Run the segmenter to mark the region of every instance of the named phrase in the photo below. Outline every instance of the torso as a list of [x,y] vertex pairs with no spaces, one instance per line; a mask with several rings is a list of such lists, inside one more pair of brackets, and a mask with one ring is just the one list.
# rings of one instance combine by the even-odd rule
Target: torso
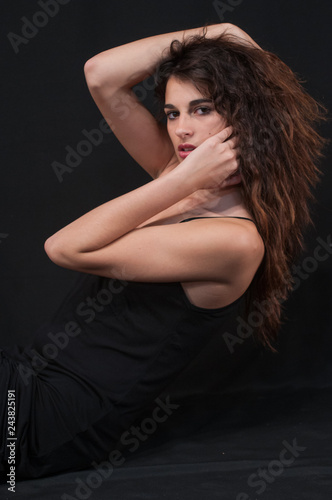
[[[250,276],[255,274],[264,255],[264,246],[263,241],[253,221],[242,219],[237,219],[232,217],[244,217],[252,220],[251,214],[243,207],[237,207],[233,210],[222,214],[200,210],[194,207],[194,202],[192,198],[188,197],[146,221],[137,227],[139,228],[153,225],[176,224],[185,219],[193,217],[208,217],[205,223],[209,223],[211,217],[219,217],[226,216],[226,218],[218,218],[221,224],[237,224],[250,229],[256,235],[260,250],[257,256],[257,262],[253,265],[253,269],[249,269],[245,276],[240,277],[240,279],[232,284],[228,284],[215,282],[180,282],[188,299],[191,303],[198,307],[209,309],[221,308],[230,304],[240,297],[245,292],[249,285]],[[183,223],[195,224],[196,220]]]

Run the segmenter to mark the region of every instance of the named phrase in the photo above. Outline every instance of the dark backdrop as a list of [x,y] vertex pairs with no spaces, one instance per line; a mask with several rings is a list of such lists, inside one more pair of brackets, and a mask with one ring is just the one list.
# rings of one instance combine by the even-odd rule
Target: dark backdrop
[[[206,23],[230,22],[238,25],[250,34],[262,47],[278,54],[302,79],[307,90],[328,108],[332,108],[331,98],[330,35],[331,4],[325,0],[307,1],[224,0],[227,8],[218,11],[215,2],[194,0],[140,1],[62,0],[57,12],[46,14],[41,1],[3,0],[1,4],[1,64],[2,112],[0,257],[1,261],[1,345],[26,342],[33,337],[34,332],[55,310],[75,280],[77,273],[56,267],[44,253],[43,244],[47,237],[85,212],[150,180],[148,176],[125,152],[112,133],[103,133],[102,143],[93,146],[70,172],[63,173],[60,179],[55,173],[54,162],[64,163],[69,150],[77,148],[87,132],[99,127],[102,118],[89,93],[84,79],[83,68],[85,61],[102,50],[158,33],[200,26]],[[223,344],[225,365],[232,364],[234,377],[226,381],[230,384],[260,384],[265,387],[281,385],[306,386],[331,386],[331,256],[319,262],[313,258],[315,249],[331,239],[331,176],[329,151],[320,166],[324,172],[323,180],[315,192],[318,202],[311,207],[315,227],[308,229],[305,236],[306,248],[298,263],[298,287],[284,306],[287,317],[280,331],[279,356],[259,351],[238,364]],[[153,106],[151,92],[147,96],[146,85],[138,90],[148,106]],[[330,123],[321,127],[322,134],[328,138]],[[37,29],[30,22],[40,25]]]

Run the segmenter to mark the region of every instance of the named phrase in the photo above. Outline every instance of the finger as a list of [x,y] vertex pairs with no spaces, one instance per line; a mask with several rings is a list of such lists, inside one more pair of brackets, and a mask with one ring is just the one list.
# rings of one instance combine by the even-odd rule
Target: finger
[[227,140],[227,143],[231,149],[236,149],[237,143],[238,145],[238,138],[236,137],[232,137],[232,138]]
[[228,179],[239,176],[241,176],[241,174],[238,168],[237,170],[228,177]]
[[226,187],[239,184],[242,182],[242,178],[240,173],[235,173],[233,174],[223,181],[222,186],[222,187]]
[[233,132],[233,128],[232,126],[228,126],[218,133],[216,135],[221,141],[222,142],[226,141],[232,134]]
[[234,163],[234,167],[230,174],[226,177],[226,180],[241,175],[240,170],[240,163],[238,159],[236,159]]

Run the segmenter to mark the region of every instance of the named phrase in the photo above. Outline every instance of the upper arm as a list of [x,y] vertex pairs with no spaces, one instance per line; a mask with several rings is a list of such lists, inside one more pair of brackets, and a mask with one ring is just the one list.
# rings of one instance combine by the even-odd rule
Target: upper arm
[[59,255],[54,258],[50,257],[58,265],[79,271],[119,279],[148,282],[170,282],[213,281],[232,284],[236,283],[240,280],[250,283],[259,265],[261,258],[261,249],[253,232],[242,225],[225,221],[205,221],[197,220],[184,224],[173,224],[157,226],[151,226],[135,229],[101,249],[87,253],[80,253],[74,256]]
[[175,153],[165,125],[160,123],[156,119],[137,97],[131,88],[113,88],[111,77],[104,81],[98,73],[98,67],[102,62],[92,62],[93,58],[87,62],[84,68],[87,83],[91,94],[99,109],[116,137],[138,164],[150,174],[152,178],[157,178],[164,168],[176,159]]

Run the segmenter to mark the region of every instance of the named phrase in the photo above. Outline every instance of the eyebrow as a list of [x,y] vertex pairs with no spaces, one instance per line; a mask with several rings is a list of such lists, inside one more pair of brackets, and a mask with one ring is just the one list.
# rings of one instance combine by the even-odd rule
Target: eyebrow
[[[202,98],[201,99],[197,99],[189,102],[189,107],[196,106],[194,105],[205,103],[211,103],[213,102],[212,99]],[[177,107],[172,104],[165,104],[164,107],[166,109],[177,109],[175,108]]]

